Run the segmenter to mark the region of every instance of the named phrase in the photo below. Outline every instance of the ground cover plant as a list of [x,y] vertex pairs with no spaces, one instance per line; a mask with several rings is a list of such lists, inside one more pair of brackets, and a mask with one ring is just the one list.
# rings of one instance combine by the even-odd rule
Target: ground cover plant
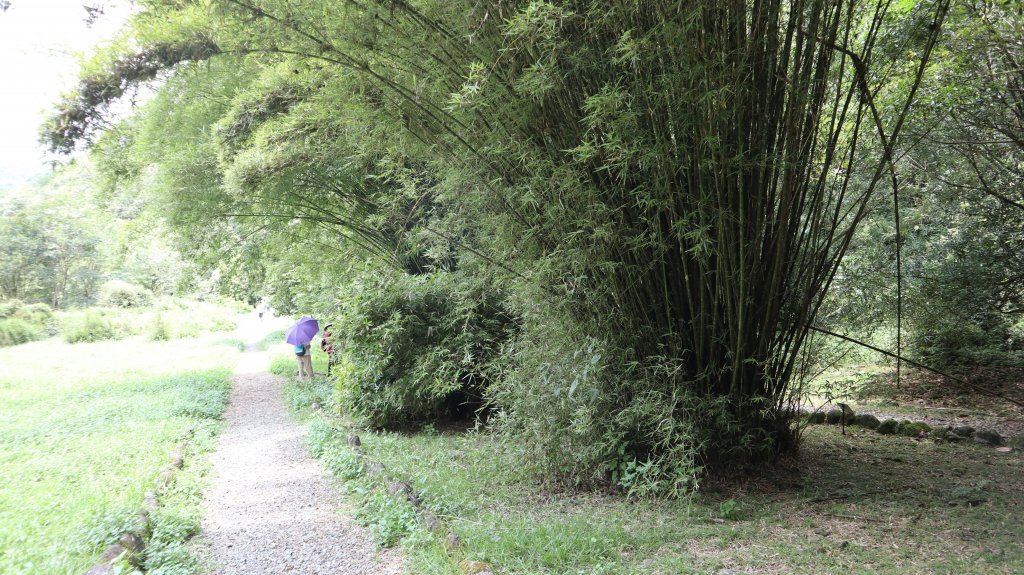
[[164,573],[179,573],[188,560],[175,550],[183,537],[197,530],[196,509],[203,454],[209,450],[227,399],[229,366],[233,365],[237,348],[216,344],[216,339],[153,342],[137,339],[70,345],[52,339],[0,350],[0,457],[0,574],[36,573],[81,575],[105,546],[113,542],[130,523],[175,444],[187,444],[188,467],[154,519],[154,537],[150,551],[151,566],[165,569]]
[[[618,493],[550,491],[530,480],[529,474],[508,465],[515,447],[484,433],[360,433],[364,451],[397,479],[411,484],[427,505],[462,537],[464,551],[450,559],[436,542],[416,534],[406,544],[410,573],[460,574],[459,560],[484,561],[509,574],[534,574],[815,573],[1013,573],[1024,561],[1023,529],[1017,519],[1024,510],[1021,454],[1002,454],[987,447],[945,445],[857,430],[841,436],[838,426],[816,426],[805,431],[799,468],[782,468],[755,480],[737,479],[708,483],[692,498],[673,500],[633,500]],[[356,478],[344,428],[332,434],[320,432],[322,459],[343,477]]]

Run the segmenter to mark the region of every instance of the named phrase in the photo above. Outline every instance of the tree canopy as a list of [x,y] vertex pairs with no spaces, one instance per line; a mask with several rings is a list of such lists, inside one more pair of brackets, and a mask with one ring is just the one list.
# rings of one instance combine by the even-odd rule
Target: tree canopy
[[[698,468],[760,462],[794,447],[791,409],[813,355],[813,329],[850,315],[884,318],[895,299],[897,334],[908,321],[916,348],[937,358],[929,301],[984,291],[985,308],[969,318],[987,335],[1018,309],[1019,192],[1021,140],[1019,10],[1002,2],[889,2],[500,2],[207,0],[189,3],[148,0],[119,41],[83,69],[81,84],[55,111],[44,137],[56,151],[89,143],[111,190],[143,189],[163,206],[194,258],[278,302],[343,318],[352,336],[345,392],[352,408],[379,423],[439,414],[457,382],[462,402],[471,395],[494,427],[522,439],[523,455],[549,476],[686,490]],[[135,115],[101,131],[109,105],[142,81],[156,93]],[[880,276],[894,279],[895,295],[867,287]],[[443,372],[445,385],[424,375]],[[961,255],[935,259],[936,250]]]

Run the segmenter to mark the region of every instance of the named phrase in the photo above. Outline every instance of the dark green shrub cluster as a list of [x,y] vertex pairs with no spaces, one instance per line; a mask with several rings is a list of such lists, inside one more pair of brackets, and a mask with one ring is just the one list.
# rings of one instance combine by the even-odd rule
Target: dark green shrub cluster
[[20,299],[9,299],[0,301],[0,319],[5,319],[13,317],[25,304]]
[[52,329],[53,317],[52,309],[44,303],[24,304],[21,300],[11,299],[0,302],[0,347],[17,345],[40,339],[48,330]]
[[89,310],[84,313],[81,317],[69,319],[65,324],[62,330],[63,339],[69,343],[86,343],[113,339],[117,339],[118,335],[113,325],[99,313]]
[[12,317],[37,325],[44,325],[53,320],[54,317],[52,308],[48,305],[44,303],[36,303],[23,306],[16,310]]
[[442,272],[419,275],[373,271],[349,286],[341,320],[335,322],[334,331],[344,339],[342,360],[338,370],[337,394],[341,408],[371,426],[385,426],[464,415],[482,405],[488,381],[487,367],[509,335],[512,325],[494,291],[460,282],[459,274]]
[[113,280],[103,284],[100,289],[98,303],[103,306],[123,308],[134,308],[145,307],[153,303],[153,293],[149,290],[140,286],[117,280]]
[[12,346],[33,341],[39,338],[39,329],[21,319],[11,318],[9,319],[0,319],[0,347]]

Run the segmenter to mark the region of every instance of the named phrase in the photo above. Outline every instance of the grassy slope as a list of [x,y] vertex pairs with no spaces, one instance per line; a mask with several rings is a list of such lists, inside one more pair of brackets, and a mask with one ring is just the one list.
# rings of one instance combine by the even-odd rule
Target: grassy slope
[[[235,350],[209,342],[181,341],[150,343],[137,338],[118,342],[71,345],[47,341],[0,350],[0,451],[0,573],[81,573],[131,518],[174,445],[193,430],[193,449],[209,449],[218,418],[226,402],[228,366],[233,365]],[[186,474],[179,492],[195,480]],[[158,519],[158,530],[175,529]]]

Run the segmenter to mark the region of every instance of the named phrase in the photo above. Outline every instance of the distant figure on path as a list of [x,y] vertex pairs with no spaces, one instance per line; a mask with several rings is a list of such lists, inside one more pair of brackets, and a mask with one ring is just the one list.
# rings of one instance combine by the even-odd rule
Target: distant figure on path
[[293,344],[299,367],[299,376],[304,377],[313,378],[313,370],[311,356],[311,348],[310,343],[312,339],[319,331],[319,325],[317,320],[309,316],[304,316],[287,330],[285,338],[286,343]]
[[313,372],[311,357],[311,346],[308,344],[299,344],[294,346],[295,353],[297,358],[298,366],[298,373],[300,377],[308,377],[312,380]]

